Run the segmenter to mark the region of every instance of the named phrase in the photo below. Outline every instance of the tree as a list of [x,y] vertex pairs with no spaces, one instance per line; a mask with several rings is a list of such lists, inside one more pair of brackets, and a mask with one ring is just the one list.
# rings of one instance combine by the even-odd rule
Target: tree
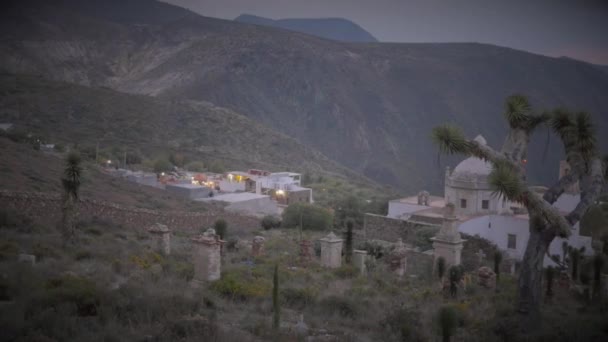
[[353,222],[349,220],[346,224],[347,228],[345,239],[345,259],[347,264],[350,264],[352,260],[353,250],[353,226],[354,226]]
[[169,171],[171,171],[172,167],[172,164],[166,159],[160,158],[155,160],[153,167],[155,173],[159,173]]
[[569,254],[570,256],[572,269],[571,270],[571,276],[572,280],[577,281],[578,279],[579,271],[578,273],[578,268],[580,260],[581,254],[581,250],[580,250],[576,248],[570,247]]
[[437,273],[440,280],[442,280],[445,273],[446,265],[446,263],[445,258],[440,256],[437,260]]
[[362,203],[360,199],[353,195],[351,195],[341,199],[336,205],[336,223],[339,227],[343,227],[348,221],[352,221],[360,227],[363,223]]
[[450,291],[450,295],[453,299],[457,297],[458,284],[462,279],[464,275],[464,270],[462,266],[460,265],[455,265],[450,267],[449,271]]
[[555,268],[551,266],[549,266],[545,269],[546,293],[546,297],[551,298],[553,295],[553,284],[555,272]]
[[593,292],[596,296],[600,293],[601,289],[601,275],[605,262],[604,256],[600,253],[596,253],[594,256],[593,261],[593,271],[594,275],[593,282]]
[[304,230],[329,230],[333,221],[333,215],[327,210],[321,207],[306,203],[298,202],[289,205],[283,212],[282,217],[282,226],[289,228],[301,227]]
[[494,263],[494,271],[496,275],[496,283],[498,284],[500,277],[500,265],[502,261],[503,256],[500,250],[496,250],[494,254],[494,259],[493,257]]
[[442,306],[438,313],[438,320],[439,326],[441,333],[443,342],[449,342],[457,327],[458,321],[457,313],[455,309],[451,306]]
[[[578,222],[585,212],[599,197],[606,176],[603,163],[598,153],[595,142],[594,127],[588,114],[583,112],[574,114],[560,109],[540,114],[534,113],[526,97],[519,95],[507,97],[504,114],[510,129],[499,152],[478,139],[472,140],[467,139],[459,128],[448,124],[434,128],[432,136],[442,153],[474,156],[490,162],[494,168],[487,179],[498,195],[510,201],[520,203],[528,210],[530,235],[523,259],[518,282],[518,311],[526,318],[522,321],[532,327],[538,326],[542,293],[542,278],[543,260],[549,246],[555,237],[568,237],[571,233],[571,227]],[[527,157],[528,143],[533,132],[542,124],[548,124],[558,136],[563,144],[570,171],[555,183],[541,196],[529,188],[526,182],[524,165]],[[578,181],[581,186],[581,199],[576,208],[564,216],[552,205],[566,189]]]
[[262,218],[262,219],[260,223],[262,228],[265,230],[269,230],[271,229],[280,227],[281,223],[280,219],[278,217],[271,215],[267,215]]
[[64,244],[72,241],[75,236],[75,218],[77,210],[77,204],[79,195],[79,191],[81,183],[81,177],[82,171],[80,154],[73,152],[66,157],[64,173],[62,180],[62,184],[64,192],[63,195],[62,218],[62,233]]
[[273,329],[278,330],[280,326],[280,314],[279,291],[279,285],[278,268],[278,264],[276,264],[274,269],[273,282],[273,290],[272,294],[273,306]]
[[220,238],[220,239],[224,240],[227,234],[227,222],[223,219],[219,218],[221,219],[216,220],[214,224],[214,229],[216,232],[216,233]]

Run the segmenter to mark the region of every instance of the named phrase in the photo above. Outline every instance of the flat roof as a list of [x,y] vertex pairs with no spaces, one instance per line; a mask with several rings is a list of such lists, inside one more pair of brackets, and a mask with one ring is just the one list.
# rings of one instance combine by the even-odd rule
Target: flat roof
[[[429,207],[439,207],[443,208],[445,205],[445,200],[443,197],[435,196],[431,195],[430,197],[429,195]],[[390,202],[395,202],[408,204],[415,205],[419,205],[418,202],[418,196],[409,196],[411,197],[406,197],[404,198],[391,200]]]
[[221,201],[226,202],[233,203],[251,200],[256,199],[269,198],[269,195],[264,195],[246,192],[242,192],[238,193],[231,193],[215,195],[214,197],[211,197],[196,199],[198,201]]
[[165,185],[167,186],[165,187],[177,187],[191,189],[209,189],[206,187],[189,183],[170,183]]

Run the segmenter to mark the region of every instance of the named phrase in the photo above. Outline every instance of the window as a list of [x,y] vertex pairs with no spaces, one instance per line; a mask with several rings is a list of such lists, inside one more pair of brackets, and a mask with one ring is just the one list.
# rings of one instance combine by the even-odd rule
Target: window
[[466,208],[467,206],[467,200],[465,199],[461,199],[460,202],[460,207],[462,208]]
[[489,209],[489,200],[482,200],[482,209]]
[[516,235],[514,234],[508,234],[508,248],[511,249],[516,249]]

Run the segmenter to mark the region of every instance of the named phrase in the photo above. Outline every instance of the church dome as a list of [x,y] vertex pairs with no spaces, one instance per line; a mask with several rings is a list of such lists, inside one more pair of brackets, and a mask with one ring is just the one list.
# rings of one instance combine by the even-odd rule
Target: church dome
[[[491,163],[476,157],[469,157],[458,164],[454,169],[450,176],[451,180],[455,181],[472,182],[480,183],[487,182],[487,178],[493,168]],[[485,145],[486,143],[485,139],[480,135],[474,139],[480,144]]]

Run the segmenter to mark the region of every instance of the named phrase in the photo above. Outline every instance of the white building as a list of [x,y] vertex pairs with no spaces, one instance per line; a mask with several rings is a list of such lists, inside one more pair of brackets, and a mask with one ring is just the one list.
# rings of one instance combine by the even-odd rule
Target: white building
[[[488,182],[488,177],[493,169],[491,164],[475,157],[470,157],[459,163],[452,172],[446,170],[444,194],[444,198],[432,196],[425,192],[421,192],[418,196],[395,200],[389,202],[388,217],[412,221],[431,222],[437,221],[441,208],[448,203],[453,203],[455,207],[455,214],[458,219],[458,231],[471,235],[477,235],[494,243],[512,258],[518,260],[523,258],[529,237],[529,218],[520,204],[507,201],[500,197],[495,195]],[[573,187],[568,193],[564,193],[553,205],[565,214],[573,210],[580,200],[580,196],[576,192],[579,188]],[[585,247],[586,254],[592,253],[591,242],[591,237],[581,236],[578,223],[572,229],[572,234],[567,240],[569,245],[576,248]],[[549,255],[562,255],[562,244],[565,240],[557,237],[550,246]],[[567,172],[567,166],[562,163],[560,167],[560,177]],[[487,143],[482,136],[478,136],[475,140],[483,144]],[[534,191],[541,193],[547,188],[535,187]],[[545,260],[545,264],[553,264],[548,255]]]

